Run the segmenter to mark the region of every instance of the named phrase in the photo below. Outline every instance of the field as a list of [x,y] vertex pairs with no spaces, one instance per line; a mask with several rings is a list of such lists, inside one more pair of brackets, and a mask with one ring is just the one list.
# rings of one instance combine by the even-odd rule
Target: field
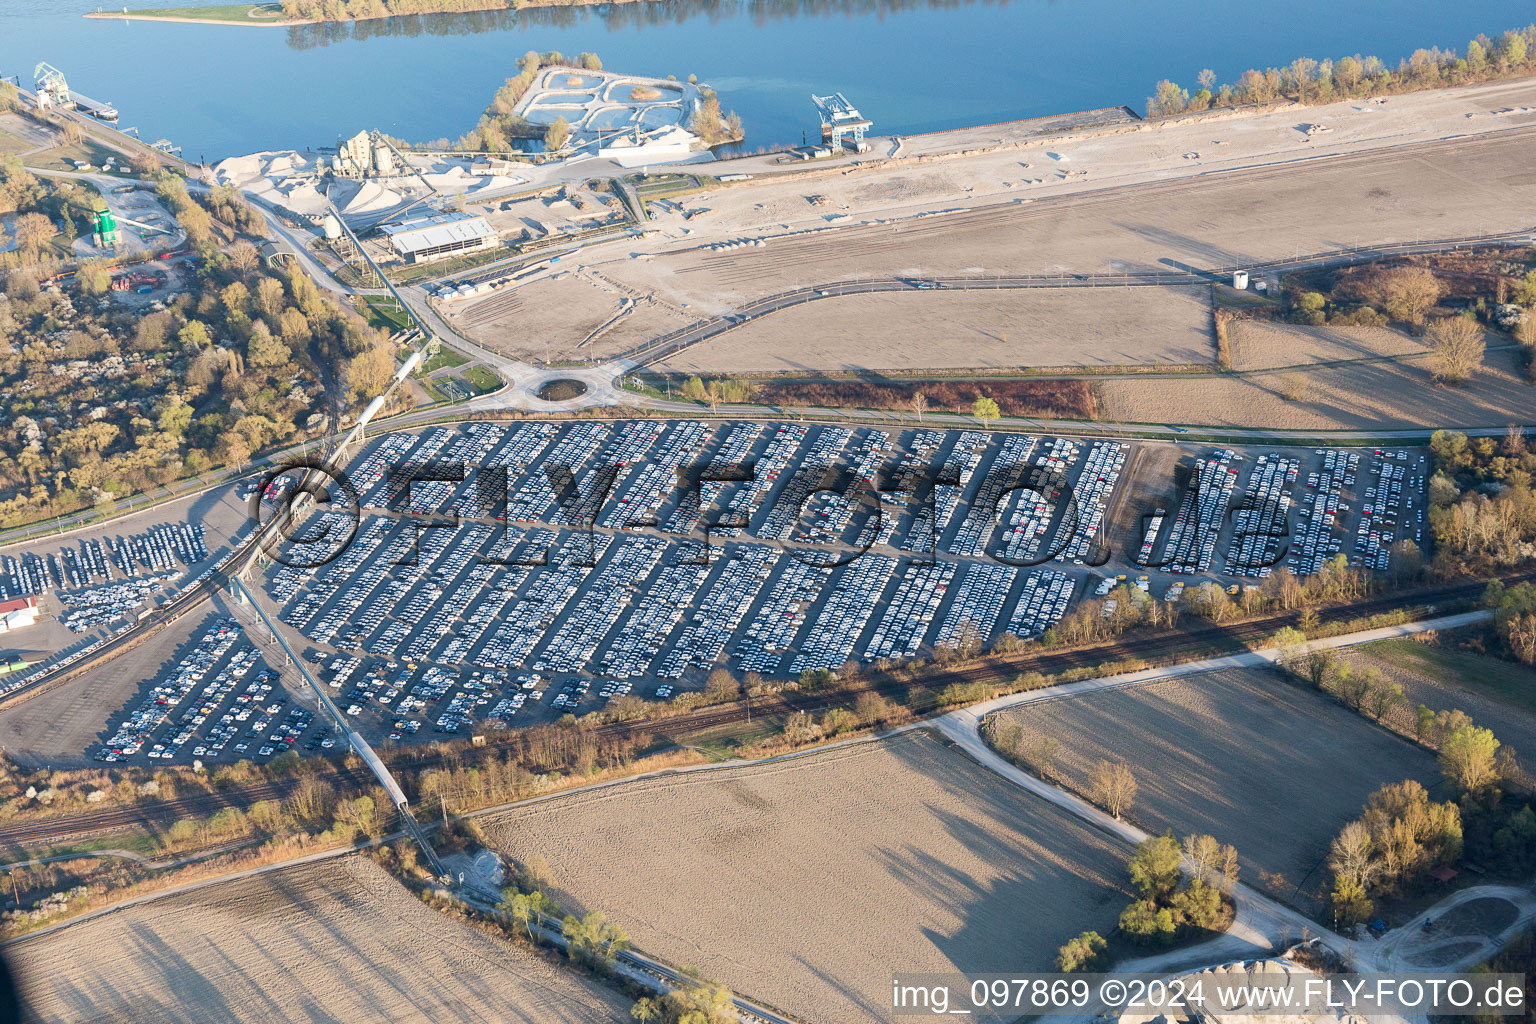
[[[1285,682],[1271,670],[1227,670],[1158,682],[1085,698],[1051,701],[1005,713],[1005,720],[1023,726],[1025,749],[1038,737],[1055,737],[1061,743],[1057,771],[1067,787],[1084,792],[1092,765],[1103,758],[1130,764],[1140,786],[1129,817],[1149,832],[1209,833],[1238,847],[1244,880],[1311,913],[1319,912],[1321,889],[1328,880],[1322,863],[1332,838],[1381,784],[1416,777],[1437,793],[1440,776],[1433,756],[1317,693]],[[1264,885],[1261,872],[1284,875],[1284,883]]]
[[610,357],[617,347],[627,347],[693,322],[698,316],[675,312],[643,297],[592,342],[586,339],[623,311],[622,300],[631,297],[600,278],[577,272],[563,272],[530,286],[499,292],[473,302],[447,304],[448,322],[469,337],[509,356],[532,361]]
[[921,733],[753,767],[650,779],[540,803],[481,821],[494,841],[510,856],[546,855],[559,887],[573,904],[604,911],[648,951],[687,964],[802,1018],[833,1023],[887,1019],[891,972],[1049,970],[1057,946],[1084,928],[1108,930],[1124,903],[1124,852],[1084,826],[1012,787]]
[[834,297],[788,308],[682,351],[656,364],[658,369],[692,373],[817,370],[821,371],[1103,366],[1167,363],[1209,365],[1214,357],[1208,287],[1148,288],[1068,288],[989,291],[899,291]]
[[1491,727],[1501,742],[1514,748],[1528,770],[1536,753],[1536,677],[1529,668],[1499,658],[1408,640],[1389,640],[1363,647],[1349,653],[1351,662],[1376,666],[1404,687],[1406,702],[1394,718],[1395,726],[1411,731],[1413,708],[1422,703],[1436,710],[1460,709],[1481,725]]
[[15,945],[8,950],[26,996],[40,1022],[168,1022],[172,1021],[325,1022],[353,1020],[547,1022],[629,1021],[628,1001],[529,951],[492,938],[427,907],[371,861],[351,856],[269,873],[147,903]]
[[[1357,363],[1311,370],[1202,378],[1121,378],[1100,381],[1097,386],[1104,421],[1329,430],[1407,429],[1417,427],[1497,427],[1528,420],[1536,392],[1524,380],[1514,350],[1489,348],[1482,369],[1464,387],[1436,386],[1424,361]],[[1490,335],[1489,346],[1509,343],[1504,336]],[[1300,381],[1302,392],[1292,400],[1286,392]]]
[[[131,176],[126,167],[128,159],[115,150],[106,147],[88,137],[78,143],[70,143],[37,153],[28,158],[28,166],[44,170],[54,170],[75,171],[75,161],[82,161],[92,165],[92,173],[126,177]],[[113,171],[103,171],[102,167],[109,156],[118,160]]]
[[11,156],[23,154],[35,148],[33,144],[27,140],[0,129],[0,156]]
[[1336,361],[1370,359],[1389,356],[1422,355],[1427,350],[1424,342],[1400,331],[1377,327],[1306,326],[1260,321],[1235,321],[1228,328],[1232,352],[1232,369],[1239,371],[1297,366]]

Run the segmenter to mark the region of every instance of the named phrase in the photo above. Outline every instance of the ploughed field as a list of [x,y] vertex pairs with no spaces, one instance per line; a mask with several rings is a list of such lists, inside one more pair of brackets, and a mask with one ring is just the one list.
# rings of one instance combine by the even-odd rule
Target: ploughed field
[[1129,764],[1139,785],[1129,818],[1149,832],[1208,833],[1238,848],[1244,881],[1312,913],[1320,912],[1329,877],[1324,863],[1331,840],[1346,822],[1358,816],[1368,796],[1383,784],[1413,777],[1437,796],[1442,785],[1434,756],[1319,693],[1287,681],[1269,669],[1233,669],[1161,681],[1077,699],[1053,700],[1002,712],[1002,722],[1023,727],[1022,750],[1049,736],[1060,743],[1053,780],[1080,793],[1089,793],[1091,768],[1102,759]]
[[372,1021],[408,1022],[483,1021],[571,1024],[629,1021],[627,1000],[530,951],[493,938],[429,908],[370,860],[350,856],[271,872],[149,902],[14,945],[8,951],[35,1019],[50,1024],[101,1024],[185,1021],[297,1022]]
[[831,1022],[887,1020],[891,972],[1051,970],[1056,948],[1083,929],[1110,930],[1125,900],[1125,851],[1062,812],[983,770],[925,733],[912,733],[755,766],[647,779],[542,802],[481,820],[494,846],[515,859],[544,854],[566,902],[603,911],[647,951],[687,965],[804,1019]]

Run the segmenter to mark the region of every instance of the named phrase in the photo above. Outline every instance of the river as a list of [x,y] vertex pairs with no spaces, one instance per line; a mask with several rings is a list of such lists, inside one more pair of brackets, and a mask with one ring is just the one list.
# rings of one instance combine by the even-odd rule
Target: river
[[[88,20],[75,0],[0,0],[0,72],[30,85],[33,66],[44,60],[62,69],[75,89],[120,107],[123,126],[137,126],[146,140],[169,137],[192,159],[333,144],[338,135],[369,127],[417,142],[466,132],[526,50],[595,51],[610,69],[657,76],[698,74],[745,121],[747,149],[795,141],[817,129],[808,94],[842,90],[872,120],[876,134],[910,134],[1124,103],[1141,112],[1157,78],[1170,77],[1190,87],[1204,66],[1228,82],[1250,66],[1281,65],[1298,56],[1378,55],[1390,65],[1422,45],[1461,48],[1478,32],[1493,34],[1531,20],[1529,0],[1463,0],[1394,5],[1358,0],[1298,0],[1265,6],[1219,0],[816,0],[777,3],[742,0],[664,0],[606,6],[403,18],[344,25],[279,28]],[[194,0],[153,0],[160,7]]]

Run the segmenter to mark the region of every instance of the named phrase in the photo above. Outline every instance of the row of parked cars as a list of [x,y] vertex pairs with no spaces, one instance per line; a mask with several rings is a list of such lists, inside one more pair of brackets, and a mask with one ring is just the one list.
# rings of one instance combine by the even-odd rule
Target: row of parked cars
[[204,526],[200,523],[164,523],[156,525],[143,533],[106,540],[91,538],[80,541],[78,545],[43,554],[25,552],[18,558],[10,555],[0,556],[0,598],[39,595],[55,590],[91,588],[97,581],[132,580],[148,575],[158,579],[208,559]]
[[[133,756],[150,744],[158,729],[169,722],[176,711],[212,672],[214,676],[203,694],[205,698],[218,692],[222,686],[230,686],[254,664],[254,659],[242,654],[234,660],[236,668],[224,670],[225,678],[220,679],[215,670],[241,638],[239,624],[232,618],[219,618],[211,624],[165,677],[155,683],[140,704],[125,716],[112,735],[95,755],[99,761],[116,761]],[[168,747],[163,741],[149,751],[158,758]],[[195,714],[205,714],[200,703]]]

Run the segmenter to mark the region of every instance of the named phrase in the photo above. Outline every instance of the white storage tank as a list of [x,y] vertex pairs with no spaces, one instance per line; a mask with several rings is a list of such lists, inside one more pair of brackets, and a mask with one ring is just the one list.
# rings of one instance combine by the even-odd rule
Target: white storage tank
[[1232,277],[1232,287],[1237,290],[1247,290],[1249,283],[1249,272],[1245,270],[1238,270],[1233,272]]

